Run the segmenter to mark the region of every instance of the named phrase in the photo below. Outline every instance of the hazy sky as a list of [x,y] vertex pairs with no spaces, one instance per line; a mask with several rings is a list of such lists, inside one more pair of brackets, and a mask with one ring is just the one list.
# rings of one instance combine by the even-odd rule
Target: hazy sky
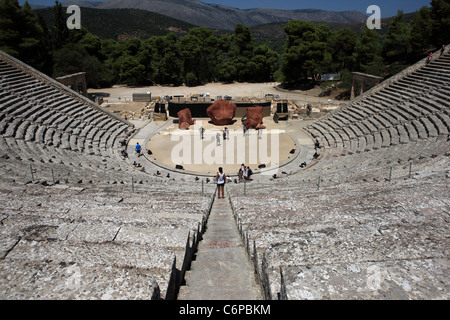
[[357,10],[366,13],[367,8],[371,5],[378,5],[381,10],[382,17],[388,17],[396,15],[398,10],[402,9],[406,13],[418,11],[423,6],[429,6],[432,0],[340,0],[271,0],[203,0],[203,2],[208,3],[220,4],[243,9],[256,8],[297,9],[319,9],[331,11],[338,11]]
[[[425,5],[429,6],[431,0],[311,0],[226,0],[200,0],[206,3],[213,3],[242,9],[257,8],[295,9],[319,9],[331,11],[336,11],[357,10],[361,12],[366,13],[367,8],[371,5],[378,5],[381,10],[382,17],[390,17],[396,15],[398,10],[401,9],[406,13],[415,12]],[[29,4],[54,5],[55,0],[28,0]],[[19,4],[23,4],[26,0],[19,0]],[[93,0],[102,2],[107,0]],[[66,0],[58,0],[63,3]]]

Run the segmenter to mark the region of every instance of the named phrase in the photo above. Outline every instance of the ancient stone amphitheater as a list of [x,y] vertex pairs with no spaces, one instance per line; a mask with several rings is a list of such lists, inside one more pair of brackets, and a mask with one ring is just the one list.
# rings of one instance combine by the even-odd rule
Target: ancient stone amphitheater
[[[228,184],[226,202],[231,208],[241,240],[265,299],[448,299],[449,207],[450,54],[439,57],[437,52],[430,64],[422,61],[353,100],[347,105],[309,125],[306,129],[316,144],[317,157],[305,167],[299,167],[278,179],[258,179],[246,185],[246,194],[242,194],[242,185]],[[133,165],[123,152],[136,130],[132,125],[48,77],[0,51],[0,280],[0,299],[177,299],[186,279],[204,234],[214,203],[215,186],[156,176]]]

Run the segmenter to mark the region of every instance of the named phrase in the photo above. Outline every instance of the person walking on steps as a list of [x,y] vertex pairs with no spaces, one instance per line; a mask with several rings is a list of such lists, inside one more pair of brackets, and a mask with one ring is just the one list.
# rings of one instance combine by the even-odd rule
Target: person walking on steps
[[141,147],[139,143],[136,144],[136,150],[135,148],[138,158],[141,154]]
[[226,180],[226,176],[223,172],[223,168],[221,167],[219,167],[219,171],[216,176],[217,184],[218,199],[224,199],[224,185]]

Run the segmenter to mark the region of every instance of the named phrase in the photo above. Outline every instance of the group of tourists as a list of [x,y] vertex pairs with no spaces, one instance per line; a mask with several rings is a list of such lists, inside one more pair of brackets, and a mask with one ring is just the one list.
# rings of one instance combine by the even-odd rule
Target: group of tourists
[[[226,126],[222,131],[222,133],[223,141],[228,140],[229,140],[229,130]],[[221,139],[220,141],[221,136],[219,132],[217,132],[216,135],[216,145],[219,146],[221,146],[220,145]]]
[[[245,136],[246,134],[250,134],[249,128],[244,124],[243,127],[243,135]],[[262,139],[262,128],[258,128],[257,131],[258,129],[258,139]]]
[[238,173],[238,181],[240,182],[244,180],[249,180],[251,175],[253,174],[253,172],[249,166],[247,166],[243,163],[242,163]]
[[[221,135],[223,140],[223,141],[231,139],[230,138],[230,134],[229,130],[226,126],[222,131],[222,136],[219,131],[216,134],[216,145],[219,146],[221,145]],[[250,133],[249,129],[244,123],[243,128],[243,134],[245,137],[245,135]],[[204,139],[204,135],[205,129],[202,127],[200,127],[200,139],[202,140]],[[262,135],[263,131],[260,127],[257,132],[258,136],[258,139],[262,139]]]
[[[224,199],[224,186],[227,181],[231,181],[231,179],[227,177],[225,173],[223,172],[223,168],[221,167],[220,166],[214,180],[217,184],[217,195],[218,199]],[[247,166],[243,163],[242,163],[238,173],[239,182],[247,180],[249,180],[253,172],[249,166]]]

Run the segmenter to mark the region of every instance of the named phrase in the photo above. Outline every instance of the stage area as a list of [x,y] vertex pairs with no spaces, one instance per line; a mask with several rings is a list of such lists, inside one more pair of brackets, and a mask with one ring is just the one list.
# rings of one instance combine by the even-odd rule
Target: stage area
[[[178,124],[172,124],[147,139],[145,146],[145,151],[150,150],[152,154],[146,154],[147,159],[164,167],[175,169],[177,165],[182,167],[186,173],[194,172],[213,175],[217,172],[219,166],[224,167],[224,172],[231,176],[236,176],[241,164],[245,163],[256,173],[264,172],[270,174],[271,169],[276,169],[280,166],[294,159],[298,147],[295,140],[287,133],[287,122],[275,123],[269,116],[262,120],[267,129],[262,129],[262,136],[258,136],[258,130],[251,129],[244,135],[241,121],[234,121],[233,125],[221,126],[216,126],[207,118],[195,118],[195,125],[190,126],[188,130],[178,130]],[[222,131],[226,126],[229,130],[229,138],[224,140]],[[205,129],[203,140],[200,136],[201,126]],[[259,169],[259,165],[265,165],[265,168]],[[217,141],[217,133],[219,133],[219,141]]]

